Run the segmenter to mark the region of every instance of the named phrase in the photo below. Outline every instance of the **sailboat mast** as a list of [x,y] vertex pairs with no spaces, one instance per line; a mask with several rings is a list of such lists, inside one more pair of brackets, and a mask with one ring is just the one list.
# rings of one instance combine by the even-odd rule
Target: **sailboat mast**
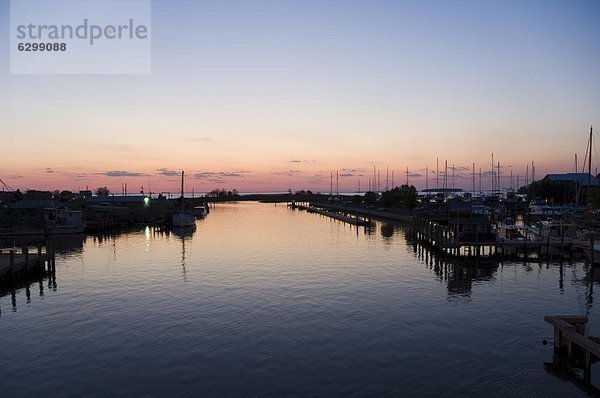
[[499,194],[501,187],[501,183],[500,166],[500,162],[498,162],[497,175],[497,185],[496,187]]
[[439,191],[439,158],[436,158],[436,191]]
[[330,196],[333,196],[333,176],[331,171],[330,174]]
[[448,163],[446,158],[445,163],[444,180],[444,189],[447,189],[448,187]]
[[474,195],[476,190],[475,173],[475,164],[473,161],[472,168],[472,194]]
[[590,127],[589,144],[588,165],[588,183],[587,185],[588,207],[591,203],[590,199],[591,177],[591,166],[592,158],[593,128],[591,125]]
[[385,189],[386,191],[389,190],[389,165],[387,165],[386,168],[386,187]]
[[181,207],[183,210],[184,202],[184,171],[182,171],[181,176]]
[[494,189],[494,179],[495,181],[494,172],[494,156],[492,152],[491,157],[491,190],[493,193]]

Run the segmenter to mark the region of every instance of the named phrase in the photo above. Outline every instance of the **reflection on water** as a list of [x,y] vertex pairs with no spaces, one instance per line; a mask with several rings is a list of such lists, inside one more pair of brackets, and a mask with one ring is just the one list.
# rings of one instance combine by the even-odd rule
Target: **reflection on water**
[[190,227],[174,227],[172,230],[173,234],[180,240],[181,244],[181,262],[183,281],[187,282],[186,262],[186,253],[185,249],[186,241],[190,241],[194,234],[197,228],[195,224],[194,226]]
[[25,304],[28,305],[32,303],[32,293],[31,291],[37,287],[37,294],[39,298],[43,298],[45,295],[45,289],[52,292],[56,292],[58,287],[56,279],[56,273],[51,271],[42,270],[42,271],[34,273],[34,277],[26,280],[18,280],[14,282],[14,284],[0,288],[0,318],[2,317],[3,303],[3,297],[10,296],[11,309],[13,313],[18,311],[18,302],[17,300],[18,294],[24,291],[25,295]]
[[551,340],[552,330],[543,320],[543,315],[561,313],[589,315],[591,332],[600,328],[600,316],[593,304],[594,289],[600,278],[585,262],[541,262],[464,261],[440,257],[414,242],[410,231],[398,224],[377,222],[369,227],[356,227],[329,218],[270,204],[218,204],[194,231],[160,231],[149,228],[113,235],[80,238],[57,259],[56,279],[60,280],[60,289],[48,281],[16,289],[14,299],[20,311],[7,311],[14,306],[0,297],[0,348],[6,365],[0,368],[3,391],[15,391],[14,395],[75,396],[441,396],[581,396],[585,393],[545,371],[542,364],[552,358],[551,344],[543,347],[541,340]]

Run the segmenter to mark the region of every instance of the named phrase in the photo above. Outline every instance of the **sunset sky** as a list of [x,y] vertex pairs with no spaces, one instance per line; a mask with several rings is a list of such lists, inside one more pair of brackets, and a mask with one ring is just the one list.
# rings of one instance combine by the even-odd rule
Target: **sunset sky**
[[472,161],[485,172],[491,169],[491,152],[506,176],[519,174],[524,181],[525,166],[535,160],[537,178],[549,172],[572,172],[576,152],[582,165],[590,124],[600,130],[600,1],[286,1],[195,1],[167,0],[152,2],[152,73],[148,75],[11,75],[9,68],[9,0],[0,0],[0,178],[14,189],[72,189],[105,186],[118,193],[125,181],[133,193],[150,183],[152,192],[178,191],[178,172],[187,171],[186,190],[200,192],[221,188],[252,192],[308,189],[329,192],[329,173],[339,170],[341,191],[365,189],[374,165],[381,170],[382,187],[386,169],[395,170],[396,182],[405,181],[408,166],[410,183],[424,189],[426,166],[435,171],[437,158],[466,171],[456,178],[456,186],[470,187]]

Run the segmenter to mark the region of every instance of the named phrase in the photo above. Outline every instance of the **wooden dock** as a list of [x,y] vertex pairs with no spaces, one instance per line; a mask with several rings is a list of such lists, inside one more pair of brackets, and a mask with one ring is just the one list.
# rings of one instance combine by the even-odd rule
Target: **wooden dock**
[[309,212],[318,214],[345,222],[353,225],[360,226],[366,226],[370,224],[370,222],[368,219],[358,216],[354,216],[348,213],[341,213],[333,211],[322,209],[315,207],[308,207],[306,210]]
[[389,211],[385,211],[374,209],[363,208],[347,205],[340,203],[329,203],[311,202],[309,206],[337,212],[344,212],[348,214],[359,216],[369,219],[378,219],[388,221],[407,223],[412,223],[414,218],[412,214],[400,214]]
[[571,253],[582,248],[569,243],[552,240],[530,240],[526,239],[515,241],[499,238],[495,231],[493,222],[483,218],[465,218],[446,224],[420,217],[415,217],[414,224],[414,233],[416,240],[426,244],[442,254],[457,257],[487,256],[496,255],[505,257],[518,256],[526,257],[534,253],[539,257],[546,256],[551,257],[556,255],[560,257],[566,253]]
[[597,338],[586,336],[586,325],[588,321],[588,317],[575,315],[559,316],[545,316],[544,320],[554,326],[554,348],[557,361],[566,367],[566,370],[570,372],[571,368],[579,368],[583,369],[583,379],[585,383],[591,383],[591,365],[600,358],[600,345]]
[[0,286],[8,286],[13,285],[21,280],[25,279],[31,275],[38,275],[42,272],[46,272],[55,273],[55,255],[53,249],[39,246],[37,250],[31,251],[28,247],[7,249],[0,250]]
[[315,213],[357,226],[367,226],[371,224],[370,219],[359,215],[345,209],[335,208],[321,204],[313,204],[305,202],[290,202],[287,206],[295,210],[306,211],[310,213]]

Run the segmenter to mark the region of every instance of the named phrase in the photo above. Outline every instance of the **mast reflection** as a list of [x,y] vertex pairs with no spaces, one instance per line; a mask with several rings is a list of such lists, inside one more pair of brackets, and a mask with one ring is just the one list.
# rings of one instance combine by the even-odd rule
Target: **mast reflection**
[[172,232],[181,242],[181,262],[183,281],[186,282],[188,281],[187,277],[186,262],[186,241],[191,241],[196,230],[196,225],[188,227],[173,227]]

